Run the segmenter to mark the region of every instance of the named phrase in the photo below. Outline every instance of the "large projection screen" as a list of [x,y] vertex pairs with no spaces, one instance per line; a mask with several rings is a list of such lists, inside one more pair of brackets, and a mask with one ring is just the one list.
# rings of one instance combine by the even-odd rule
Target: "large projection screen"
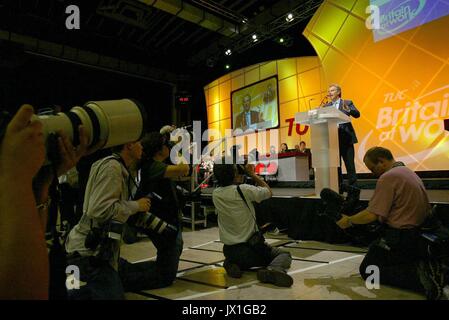
[[276,76],[258,82],[249,86],[233,91],[231,95],[232,128],[234,133],[241,132],[245,132],[275,128],[279,127],[279,114],[278,91],[278,81]]

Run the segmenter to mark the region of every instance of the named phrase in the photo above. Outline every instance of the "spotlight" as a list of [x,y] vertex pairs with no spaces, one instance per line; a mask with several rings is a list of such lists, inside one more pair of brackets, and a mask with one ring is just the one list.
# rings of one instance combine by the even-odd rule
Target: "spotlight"
[[258,41],[257,34],[253,34],[252,36],[253,42],[254,42]]
[[290,14],[287,14],[286,19],[287,22],[290,22],[294,20],[294,17],[292,13],[288,13]]
[[227,49],[225,52],[225,55],[230,56],[232,53],[231,49]]
[[226,64],[225,67],[225,69],[230,69],[230,65],[228,64]]

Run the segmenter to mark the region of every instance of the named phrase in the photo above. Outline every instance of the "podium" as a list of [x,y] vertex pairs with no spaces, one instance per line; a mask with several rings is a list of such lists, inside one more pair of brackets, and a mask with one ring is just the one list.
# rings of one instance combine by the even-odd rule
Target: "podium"
[[301,124],[310,126],[311,131],[312,165],[315,171],[315,193],[318,197],[323,188],[329,188],[339,193],[338,174],[338,168],[340,165],[339,142],[338,137],[338,125],[342,123],[350,122],[350,117],[333,107],[325,107],[303,112],[295,113],[295,122]]

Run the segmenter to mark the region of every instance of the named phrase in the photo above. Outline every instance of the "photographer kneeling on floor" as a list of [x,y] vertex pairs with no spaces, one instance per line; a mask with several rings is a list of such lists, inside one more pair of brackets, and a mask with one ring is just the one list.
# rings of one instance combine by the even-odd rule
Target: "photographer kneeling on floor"
[[421,234],[422,227],[430,215],[431,210],[428,197],[423,183],[419,177],[401,162],[396,162],[389,150],[381,147],[373,147],[367,151],[364,157],[364,163],[370,171],[379,176],[373,196],[370,200],[368,208],[352,216],[343,215],[336,223],[343,230],[355,225],[367,224],[377,220],[384,224],[384,228],[380,237],[370,245],[369,249],[360,266],[360,274],[365,281],[371,275],[369,266],[378,266],[380,273],[380,283],[425,293],[428,299],[438,299],[442,297],[446,281],[442,263],[437,259],[431,258],[424,248],[423,243],[424,239]]
[[142,197],[136,201],[130,200],[133,186],[133,178],[128,169],[139,161],[142,155],[142,146],[139,140],[113,148],[113,154],[94,163],[91,169],[85,193],[83,215],[80,221],[72,230],[67,238],[66,247],[68,255],[68,264],[78,266],[80,273],[80,280],[87,283],[81,290],[74,289],[70,290],[69,297],[73,299],[124,299],[124,291],[132,291],[148,289],[148,278],[151,272],[147,262],[132,264],[120,258],[120,246],[123,223],[127,221],[129,217],[139,212],[147,212],[150,208],[150,198]]
[[141,180],[140,185],[136,193],[136,197],[147,196],[152,196],[152,204],[151,213],[147,212],[137,215],[133,220],[135,226],[149,237],[157,250],[157,256],[156,261],[150,261],[148,266],[151,271],[148,280],[148,284],[152,289],[170,286],[176,278],[180,258],[183,249],[182,228],[182,202],[177,192],[173,179],[191,175],[191,166],[186,164],[170,165],[165,163],[170,155],[170,142],[167,135],[163,135],[158,132],[153,132],[146,135],[142,141],[144,153],[140,172]]
[[[265,242],[262,233],[257,226],[254,206],[252,202],[260,202],[271,197],[272,193],[268,185],[254,173],[254,166],[249,164],[244,167],[240,165],[228,164],[223,160],[221,165],[218,161],[214,166],[214,174],[219,186],[213,192],[213,202],[217,212],[220,238],[223,243],[223,253],[225,257],[224,267],[229,277],[238,278],[242,277],[242,271],[255,267],[263,267],[257,271],[257,279],[264,283],[270,283],[282,287],[289,287],[293,284],[293,280],[285,271],[290,268],[292,259],[289,253],[278,248],[272,247]],[[256,186],[241,184],[245,174],[252,178]]]

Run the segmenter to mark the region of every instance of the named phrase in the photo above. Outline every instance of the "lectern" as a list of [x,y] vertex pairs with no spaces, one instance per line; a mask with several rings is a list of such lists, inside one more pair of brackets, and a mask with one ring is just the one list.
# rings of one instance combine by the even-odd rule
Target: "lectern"
[[338,125],[342,123],[350,122],[350,118],[342,112],[333,107],[316,108],[310,111],[295,113],[295,119],[296,123],[310,126],[311,132],[312,165],[315,171],[315,193],[318,197],[323,188],[329,188],[339,193],[338,176],[338,169],[340,162],[338,132]]

